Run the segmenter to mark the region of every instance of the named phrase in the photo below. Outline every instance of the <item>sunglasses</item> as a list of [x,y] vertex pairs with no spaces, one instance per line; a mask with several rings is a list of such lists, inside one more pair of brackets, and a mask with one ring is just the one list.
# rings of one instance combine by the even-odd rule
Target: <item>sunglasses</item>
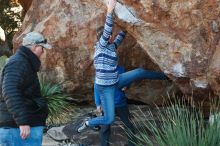
[[34,42],[37,44],[42,44],[40,43],[46,44],[47,43],[47,39],[43,39],[45,40],[39,41]]

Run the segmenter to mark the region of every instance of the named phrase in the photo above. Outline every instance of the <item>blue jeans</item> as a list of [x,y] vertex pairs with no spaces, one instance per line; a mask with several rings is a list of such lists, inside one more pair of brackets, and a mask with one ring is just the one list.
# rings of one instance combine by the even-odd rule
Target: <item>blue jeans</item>
[[151,71],[143,69],[144,68],[138,68],[121,74],[119,74],[119,81],[117,85],[120,89],[126,86],[128,86],[133,82],[139,80],[147,79],[156,80],[166,80],[167,78],[167,77],[164,73]]
[[41,146],[42,144],[43,130],[43,126],[40,126],[36,127],[31,127],[30,135],[28,139],[23,140],[20,136],[20,129],[18,128],[0,128],[0,146]]
[[114,101],[115,91],[116,85],[108,86],[104,86],[96,85],[97,89],[100,95],[101,102],[103,113],[104,111],[104,116],[100,116],[89,120],[89,126],[92,127],[98,125],[106,125],[111,124],[114,120],[115,112],[115,108]]
[[149,71],[142,68],[138,68],[121,74],[119,76],[119,80],[117,84],[110,86],[105,86],[97,85],[97,88],[100,95],[101,103],[104,114],[104,116],[94,118],[89,120],[89,125],[90,127],[100,125],[105,125],[110,124],[114,121],[115,111],[114,113],[115,107],[114,103],[115,89],[118,88],[122,88],[128,86],[133,82],[137,80],[147,79],[158,80],[163,80],[167,79],[167,77],[164,73]]
[[[126,132],[132,132],[131,136],[133,133],[134,135],[134,129],[133,125],[130,120],[129,117],[129,113],[130,115],[127,105],[119,107],[116,107],[116,114],[118,115],[125,126],[125,129],[129,130]],[[100,136],[101,146],[109,146],[110,129],[110,125],[103,125],[101,128],[100,132]],[[132,143],[132,141],[135,141],[135,139],[133,136],[132,138],[128,137],[128,146],[135,146]]]

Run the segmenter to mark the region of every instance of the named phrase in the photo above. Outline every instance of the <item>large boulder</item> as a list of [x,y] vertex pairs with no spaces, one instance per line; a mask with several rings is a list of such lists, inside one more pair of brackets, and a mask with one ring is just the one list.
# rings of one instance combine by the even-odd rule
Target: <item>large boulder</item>
[[[105,10],[102,3],[93,1],[79,1],[81,0],[73,1],[69,0],[57,1],[59,0],[52,1],[34,0],[24,19],[22,27],[18,33],[14,36],[14,50],[18,47],[21,42],[21,38],[30,31],[38,31],[44,34],[53,46],[53,50],[47,51],[47,53],[42,59],[43,62],[42,71],[45,75],[47,79],[57,82],[62,82],[63,89],[69,93],[73,93],[77,96],[87,97],[92,100],[93,92],[93,86],[94,74],[93,61],[94,45],[96,41],[96,29],[104,24],[105,18]],[[159,67],[151,60],[146,52],[140,47],[135,38],[128,33],[122,44],[118,49],[120,61],[120,64],[125,66],[126,70],[130,70],[139,67],[144,67],[152,70],[161,71]],[[149,103],[164,95],[165,97],[168,91],[166,89],[173,85],[168,83],[168,87],[167,86],[166,81],[161,82],[157,81],[144,81],[146,82],[137,83],[139,87],[135,90],[130,90],[128,95],[132,95],[138,92],[138,96],[128,96],[131,98],[140,100],[146,103]],[[115,36],[119,31],[119,26],[115,25]],[[151,93],[147,93],[148,86]]]
[[[196,99],[204,99],[205,97],[218,95],[219,89],[219,83],[218,79],[220,75],[219,48],[219,42],[220,35],[219,31],[220,19],[220,0],[171,0],[141,0],[137,1],[125,0],[120,0],[116,6],[115,12],[117,20],[117,25],[127,30],[129,34],[119,50],[119,54],[121,62],[128,69],[130,69],[141,66],[151,69],[165,72],[175,83],[184,94],[196,97]],[[32,4],[27,12],[21,29],[14,38],[15,46],[18,46],[22,36],[30,31],[38,31],[44,34],[53,45],[53,50],[48,52],[46,56],[43,60],[44,64],[43,69],[53,81],[62,81],[65,89],[70,92],[77,92],[91,96],[94,73],[94,69],[92,65],[93,55],[93,46],[96,40],[95,33],[96,28],[103,25],[106,9],[103,0],[77,0],[73,1],[69,0],[64,0],[60,1],[56,0],[33,0]],[[152,98],[145,98],[140,100],[149,99],[152,101],[154,97],[164,96],[170,84],[159,82],[148,83],[150,83],[146,86],[138,87],[135,91],[141,90],[143,96],[148,97],[144,89],[150,89]],[[160,93],[154,88],[162,90]],[[138,64],[133,65],[134,61]]]
[[[199,0],[191,1],[183,0],[179,1],[175,0],[174,1],[162,0],[155,1],[149,0],[135,2],[135,3],[129,0],[125,0],[116,7],[116,13],[118,17],[122,22],[122,24],[132,35],[158,66],[174,80],[182,92],[189,95],[193,93],[196,97],[200,97],[202,98],[207,97],[213,93],[217,94],[219,89],[219,83],[215,79],[219,78],[219,68],[218,55],[219,39],[220,35],[219,31],[220,17],[219,19],[220,9],[220,0],[205,0],[203,1]],[[124,14],[126,9],[128,14]]]

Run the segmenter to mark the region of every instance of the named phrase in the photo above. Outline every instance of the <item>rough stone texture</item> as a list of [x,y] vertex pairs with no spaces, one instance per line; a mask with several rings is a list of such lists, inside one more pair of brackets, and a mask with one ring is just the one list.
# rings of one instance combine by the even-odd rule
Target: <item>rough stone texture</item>
[[[213,70],[217,70],[216,65],[220,63],[216,61],[216,53],[218,49],[219,35],[219,27],[220,21],[219,17],[220,9],[220,1],[212,0],[207,0],[203,1],[199,0],[192,1],[186,0],[176,1],[160,0],[156,1],[148,0],[143,0],[135,2],[128,0],[124,0],[123,2],[129,10],[131,7],[133,15],[138,20],[132,25],[126,22],[127,18],[120,18],[125,22],[121,24],[128,30],[141,46],[158,65],[165,72],[174,78],[178,77],[176,83],[183,93],[190,95],[192,93],[196,96],[201,96],[206,97],[213,91],[218,91],[218,86],[213,86],[214,82],[208,78],[219,78],[219,74],[213,73]],[[122,12],[115,11],[119,18]],[[212,73],[212,77],[208,76]],[[211,65],[209,64],[215,64],[215,66]]]
[[219,95],[220,91],[220,78],[219,80],[220,72],[220,40],[219,43],[216,48],[215,52],[212,58],[210,66],[209,67],[209,71],[210,69],[208,77],[209,79],[211,88]]
[[60,144],[60,143],[54,140],[47,134],[46,133],[43,137],[42,146],[59,146]]
[[[152,60],[155,64],[152,69],[161,70],[168,74],[182,92],[187,95],[193,95],[198,99],[203,99],[213,94],[218,95],[219,89],[220,64],[219,57],[219,41],[220,35],[219,31],[220,19],[220,0],[137,0],[119,0],[116,6],[115,12],[117,20],[116,23],[126,29],[135,42],[128,41],[130,36],[125,41],[123,49],[135,47],[135,52],[125,51],[121,52],[120,56],[127,68],[133,68],[132,63],[127,65],[127,62],[139,62],[137,66],[146,66],[153,63],[146,62]],[[95,41],[95,29],[99,26],[103,24],[104,18],[105,8],[103,0],[96,0],[92,1],[88,0],[77,0],[73,1],[69,0],[64,0],[60,1],[56,0],[34,0],[30,8],[25,17],[21,31],[15,37],[15,41],[19,41],[22,35],[32,30],[39,31],[43,33],[54,46],[53,51],[49,52],[44,59],[46,65],[42,68],[50,75],[52,79],[64,82],[64,88],[71,92],[79,91],[85,95],[91,95],[92,83],[94,72],[92,65],[93,46]],[[149,90],[159,83],[150,84]],[[138,53],[136,58],[126,57]],[[141,46],[137,47],[135,41]],[[158,85],[160,89],[165,86]],[[136,48],[141,48],[137,53]],[[160,95],[155,92],[154,96]]]
[[54,127],[48,130],[47,133],[50,137],[52,137],[57,140],[66,140],[67,139],[66,135],[63,134],[62,131],[64,127],[65,126],[60,126],[62,127]]

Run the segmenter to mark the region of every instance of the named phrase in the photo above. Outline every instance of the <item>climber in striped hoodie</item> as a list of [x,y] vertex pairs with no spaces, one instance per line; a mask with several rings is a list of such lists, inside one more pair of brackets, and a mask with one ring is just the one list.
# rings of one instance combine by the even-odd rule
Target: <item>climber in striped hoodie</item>
[[98,42],[95,45],[94,62],[95,72],[95,82],[97,85],[98,91],[100,92],[102,100],[102,105],[104,108],[104,116],[99,117],[85,120],[79,127],[76,131],[80,132],[87,127],[94,127],[98,125],[104,125],[111,124],[114,120],[115,113],[114,100],[116,85],[119,79],[119,75],[117,69],[118,63],[118,59],[116,49],[120,44],[125,36],[125,33],[122,31],[120,32],[112,43],[110,41],[112,33],[113,23],[112,17],[114,8],[116,4],[116,0],[108,0],[107,3],[107,12],[106,21],[104,27],[100,27],[97,31]]
[[[96,70],[96,74],[95,81],[97,84],[107,86],[112,85],[118,82],[118,70],[117,72],[118,59],[116,51],[116,49],[120,44],[124,38],[125,37],[125,33],[122,31],[119,33],[113,42],[114,43],[110,43],[109,40],[111,40],[112,24],[112,14],[108,15],[107,14],[105,27],[100,27],[97,31],[97,37],[100,38],[98,42],[96,43],[95,48],[94,61],[94,65]],[[103,31],[103,35],[101,34]]]

